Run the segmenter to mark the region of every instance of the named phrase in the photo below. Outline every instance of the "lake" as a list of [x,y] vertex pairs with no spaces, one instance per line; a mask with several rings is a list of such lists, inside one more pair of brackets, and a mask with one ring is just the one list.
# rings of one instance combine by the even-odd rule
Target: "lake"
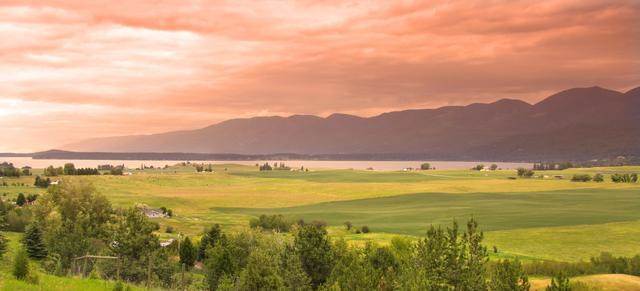
[[[437,169],[468,169],[478,164],[490,165],[493,163],[497,164],[499,168],[506,169],[515,169],[520,167],[531,168],[533,164],[529,163],[500,162],[482,161],[320,161],[298,160],[288,160],[284,163],[288,166],[296,168],[302,166],[313,169],[363,169],[372,168],[375,170],[401,170],[405,168],[419,168],[423,162],[427,162]],[[0,157],[0,162],[8,162],[12,163],[17,167],[30,166],[34,168],[44,168],[50,165],[57,167],[69,162],[74,163],[76,168],[87,167],[95,168],[99,165],[109,164],[114,165],[124,165],[129,168],[136,168],[143,164],[147,166],[162,167],[166,165],[172,165],[183,161],[153,160],[68,160],[46,159],[33,159],[30,157]],[[261,161],[250,161],[246,160],[238,161],[228,161],[196,161],[199,163],[255,165],[256,163],[273,162],[273,160]]]

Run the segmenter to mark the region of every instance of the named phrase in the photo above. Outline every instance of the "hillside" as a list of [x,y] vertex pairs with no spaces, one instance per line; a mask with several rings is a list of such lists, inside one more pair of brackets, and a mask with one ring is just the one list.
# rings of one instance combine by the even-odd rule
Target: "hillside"
[[343,114],[334,114],[325,118],[305,115],[296,115],[288,117],[261,117],[229,120],[200,129],[149,135],[99,138],[66,145],[60,149],[90,152],[168,152],[262,154],[283,153],[312,154],[416,154],[423,158],[460,160],[466,159],[520,160],[587,159],[609,157],[621,155],[640,155],[640,87],[623,93],[598,87],[568,89],[553,95],[534,105],[518,100],[504,99],[493,103],[391,112],[367,118]]

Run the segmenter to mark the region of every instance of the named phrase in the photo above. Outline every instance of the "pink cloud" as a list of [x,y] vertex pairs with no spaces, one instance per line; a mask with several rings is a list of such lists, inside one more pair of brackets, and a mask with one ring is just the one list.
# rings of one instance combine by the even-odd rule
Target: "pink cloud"
[[[229,118],[265,114],[326,114],[341,112],[368,115],[398,109],[484,102],[505,97],[536,101],[552,92],[570,87],[598,85],[623,90],[640,84],[640,20],[640,4],[635,1],[408,1],[379,1],[368,3],[357,1],[125,1],[116,5],[111,1],[23,1],[5,0],[0,5],[0,103],[18,100],[27,105],[38,124],[17,123],[6,126],[6,135],[15,144],[1,148],[24,151],[45,149],[61,144],[57,140],[41,139],[41,131],[50,131],[72,119],[77,120],[61,139],[65,141],[95,136],[154,132],[203,126]],[[18,120],[24,111],[4,107],[0,114]],[[145,122],[126,122],[132,116]]]

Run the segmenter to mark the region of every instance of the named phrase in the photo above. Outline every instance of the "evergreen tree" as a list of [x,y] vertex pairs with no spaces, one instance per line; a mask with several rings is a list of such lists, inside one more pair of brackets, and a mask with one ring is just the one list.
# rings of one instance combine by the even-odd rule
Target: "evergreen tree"
[[562,272],[552,278],[551,283],[546,289],[548,291],[570,291],[571,289],[569,279],[570,278],[566,277]]
[[522,268],[521,263],[517,260],[512,262],[508,260],[498,261],[491,274],[490,289],[493,291],[528,291],[530,288],[530,284],[527,277]]
[[26,198],[23,193],[19,193],[16,200],[16,204],[19,206],[23,206],[26,202],[27,201]]
[[23,240],[23,243],[30,258],[41,259],[47,257],[47,250],[45,245],[43,241],[42,232],[40,228],[37,224],[33,223],[26,228],[25,233]]
[[222,234],[221,227],[217,224],[216,224],[205,231],[200,242],[197,259],[203,261],[206,256],[206,250],[209,246],[213,247],[220,241]]
[[28,275],[29,271],[29,265],[27,252],[23,249],[22,248],[18,250],[14,259],[13,274],[16,278],[20,280],[24,280]]
[[180,257],[180,264],[185,264],[186,268],[190,268],[194,265],[196,258],[196,251],[189,237],[186,237],[182,243],[180,247],[179,253]]
[[465,270],[463,281],[464,290],[486,290],[487,288],[485,280],[485,265],[488,260],[488,256],[487,249],[481,244],[483,239],[483,233],[479,231],[477,222],[472,217],[467,224],[467,231],[463,238],[463,242],[466,246],[467,250]]

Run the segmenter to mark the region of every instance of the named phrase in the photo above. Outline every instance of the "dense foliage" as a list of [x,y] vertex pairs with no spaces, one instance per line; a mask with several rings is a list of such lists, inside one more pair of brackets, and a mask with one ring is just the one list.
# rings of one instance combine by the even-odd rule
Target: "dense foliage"
[[517,175],[520,177],[529,178],[533,176],[534,175],[534,171],[530,169],[520,168],[518,168],[517,171]]

